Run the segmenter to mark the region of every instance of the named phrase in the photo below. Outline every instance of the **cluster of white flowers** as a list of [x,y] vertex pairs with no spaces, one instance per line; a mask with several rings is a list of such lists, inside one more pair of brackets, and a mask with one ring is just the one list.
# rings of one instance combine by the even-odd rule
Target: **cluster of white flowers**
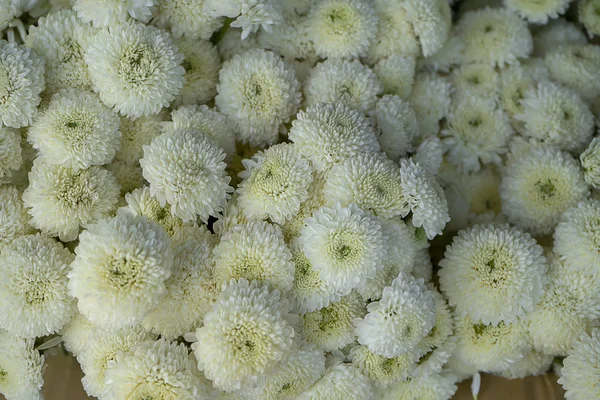
[[600,33],[600,0],[501,0],[481,1],[413,0],[0,0],[0,392],[10,400],[42,398],[44,351],[56,342],[80,362],[85,392],[101,400],[147,399],[332,400],[418,399],[449,400],[461,381],[482,372],[513,378],[545,373],[557,359],[563,366],[560,380],[570,400],[600,399],[600,137],[594,137],[600,124],[600,47],[592,42]]

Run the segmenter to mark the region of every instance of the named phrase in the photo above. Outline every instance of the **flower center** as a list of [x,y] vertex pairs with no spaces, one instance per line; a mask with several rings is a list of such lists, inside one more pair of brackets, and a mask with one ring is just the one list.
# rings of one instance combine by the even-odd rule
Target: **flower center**
[[155,55],[150,46],[144,43],[139,43],[130,47],[126,50],[121,58],[118,69],[119,74],[123,79],[125,83],[128,87],[132,87],[149,84],[151,79],[154,75],[157,68]]
[[332,8],[326,12],[326,18],[329,23],[328,27],[329,27],[330,34],[339,35],[343,35],[347,33],[348,29],[353,27],[354,17],[354,13],[351,7],[350,7],[345,4],[337,4]]
[[77,174],[66,177],[64,180],[59,181],[55,187],[55,197],[72,209],[80,206],[87,207],[91,205],[97,198],[97,194],[91,189],[89,184],[81,174]]
[[235,356],[244,363],[251,363],[261,357],[264,339],[255,322],[251,321],[241,321],[232,329],[228,332],[226,334],[229,341],[232,345],[235,352]]
[[359,240],[355,234],[351,232],[338,231],[333,234],[329,246],[329,253],[334,261],[338,263],[342,267],[348,267],[344,262],[356,260],[360,256],[362,247]]
[[556,188],[553,182],[550,178],[545,179],[547,180],[540,180],[537,182],[535,184],[536,189],[544,201],[555,196]]
[[266,160],[264,163],[258,172],[257,172],[255,180],[257,189],[262,193],[274,196],[281,194],[287,188],[284,168],[275,160]]
[[62,63],[66,63],[70,61],[82,59],[82,50],[80,45],[76,41],[69,37],[67,37],[61,44],[58,48],[58,52],[57,56],[61,64]]
[[129,287],[135,284],[138,279],[138,275],[142,266],[138,260],[131,259],[125,256],[114,259],[110,264],[110,268],[108,272],[108,280],[117,287]]
[[244,258],[234,265],[232,267],[232,273],[233,277],[237,279],[241,278],[245,278],[249,280],[262,280],[264,271],[262,265],[259,261],[248,258]]

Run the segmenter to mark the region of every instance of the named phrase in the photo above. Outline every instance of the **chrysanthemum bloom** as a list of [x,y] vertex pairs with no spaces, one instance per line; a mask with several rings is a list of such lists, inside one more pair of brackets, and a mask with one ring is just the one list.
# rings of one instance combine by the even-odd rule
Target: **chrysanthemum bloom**
[[73,258],[72,254],[59,243],[50,238],[39,235],[32,235],[20,236],[3,248],[0,257],[0,273],[3,278],[0,282],[0,327],[17,336],[28,338],[40,337],[57,332],[68,322],[75,310],[74,299],[67,294],[67,274]]
[[35,53],[21,45],[10,43],[0,39],[0,129],[3,125],[15,128],[28,126],[37,112],[37,107],[41,100],[40,94],[45,86],[44,71],[45,61]]
[[386,387],[398,381],[406,380],[415,366],[418,358],[414,353],[408,352],[402,354],[396,357],[388,358],[373,353],[367,346],[360,345],[352,348],[349,357],[352,361],[353,365],[357,368],[367,377],[379,386]]
[[336,360],[333,364],[327,368],[325,375],[306,391],[298,397],[298,400],[312,400],[316,399],[339,400],[370,400],[374,399],[373,389],[367,377],[360,372],[352,363],[346,363]]
[[73,10],[61,10],[40,18],[37,25],[30,25],[29,34],[25,40],[26,45],[45,59],[45,70],[46,92],[54,93],[63,88],[72,87],[86,90],[91,88],[91,80],[84,56],[93,33],[91,27],[81,21]]
[[242,28],[241,39],[244,40],[250,35],[257,32],[261,27],[266,31],[270,31],[273,25],[279,24],[283,18],[280,12],[278,2],[271,0],[205,0],[205,10],[214,17],[225,16],[229,18],[236,19],[231,23],[231,27]]
[[384,95],[377,103],[374,110],[370,114],[381,148],[390,159],[397,162],[401,157],[405,157],[409,151],[413,150],[413,142],[418,136],[418,124],[416,114],[408,102],[395,95]]
[[174,41],[177,47],[184,57],[182,66],[186,69],[185,78],[186,82],[175,100],[175,105],[187,105],[202,104],[207,102],[214,98],[217,93],[217,86],[219,70],[221,66],[219,55],[216,47],[210,41],[196,40],[182,38]]
[[391,286],[384,288],[381,299],[377,302],[370,303],[367,307],[368,313],[363,319],[355,321],[357,338],[359,343],[367,346],[375,354],[390,358],[395,357],[407,352],[418,354],[417,346],[433,327],[435,322],[435,304],[431,293],[421,280],[416,280],[408,274],[402,273],[392,282]]
[[430,136],[437,135],[440,130],[439,121],[448,115],[450,111],[451,101],[452,86],[448,79],[433,73],[424,72],[416,75],[410,99],[410,103],[416,113],[421,137],[425,138]]
[[0,331],[0,348],[2,348],[2,352],[0,352],[0,392],[9,400],[23,400],[27,399],[38,400],[42,399],[41,389],[43,385],[44,381],[42,374],[45,368],[44,363],[44,357],[35,348],[35,339],[23,339],[12,335],[4,331]]
[[302,332],[307,341],[314,344],[319,348],[327,352],[340,349],[355,341],[354,328],[354,319],[361,318],[365,315],[366,311],[364,302],[356,292],[352,291],[349,295],[344,296],[338,301],[330,303],[328,306],[315,311],[309,312],[301,316],[301,320]]
[[360,154],[355,157],[349,158],[342,163],[335,165],[327,175],[324,190],[324,195],[329,205],[334,205],[338,203],[345,207],[355,204],[359,207],[383,218],[391,218],[399,215],[404,216],[410,211],[403,192],[400,169],[396,163],[389,159],[384,153],[372,153]]
[[294,302],[301,313],[311,312],[327,306],[332,302],[338,301],[340,297],[339,293],[329,284],[324,281],[320,276],[319,271],[314,269],[311,263],[303,252],[301,245],[298,239],[294,239],[290,244],[290,248],[292,255],[292,261],[295,267],[293,285],[288,294],[288,298]]
[[161,125],[163,121],[162,113],[158,115],[144,116],[134,119],[126,117],[121,117],[120,120],[119,130],[121,133],[120,147],[116,154],[115,158],[123,161],[129,164],[137,164],[143,156],[143,146],[150,144],[153,139],[162,133]]
[[88,343],[94,334],[97,328],[88,320],[83,315],[76,313],[67,324],[64,325],[60,333],[64,347],[76,357],[77,357],[87,349],[88,349]]
[[240,139],[254,146],[262,146],[273,143],[277,140],[279,129],[281,124],[289,121],[290,117],[294,115],[299,107],[301,98],[300,85],[295,76],[293,69],[272,52],[259,49],[254,49],[238,55],[225,63],[219,73],[219,83],[217,87],[218,94],[215,99],[216,106],[234,122]]
[[578,12],[579,22],[584,25],[587,31],[589,36],[592,37],[600,35],[600,13],[597,11],[600,10],[600,2],[597,0],[583,0],[578,3]]
[[509,118],[492,98],[466,95],[456,102],[448,118],[446,129],[442,131],[444,148],[448,150],[448,159],[464,172],[476,172],[480,169],[482,164],[493,164],[500,165],[502,161],[501,155],[507,151],[507,144],[513,133]]
[[243,180],[238,189],[239,194],[238,203],[248,219],[263,219],[268,218],[275,223],[282,224],[298,213],[300,206],[308,197],[308,188],[312,181],[312,168],[308,160],[302,157],[295,144],[282,143],[271,147],[254,155],[250,160],[242,160],[246,170],[239,174]]
[[598,377],[600,373],[600,330],[594,329],[591,334],[583,333],[575,343],[573,347],[564,361],[560,379],[558,381],[566,391],[565,398],[569,400],[582,400],[596,398],[600,397],[600,387],[598,384]]
[[290,139],[298,146],[300,152],[311,161],[318,171],[327,171],[335,164],[343,161],[357,154],[378,151],[380,147],[373,130],[367,118],[339,102],[332,104],[320,104],[309,107],[304,111],[300,111],[293,122],[289,135]]
[[149,220],[154,222],[163,227],[166,232],[171,235],[174,233],[176,227],[182,226],[183,222],[180,218],[173,216],[167,208],[161,206],[159,202],[150,192],[149,187],[145,186],[141,188],[136,189],[129,193],[125,194],[125,199],[127,203],[127,207],[122,208],[119,212],[124,212],[136,216],[144,216]]
[[514,65],[502,70],[500,75],[499,96],[500,103],[505,113],[510,117],[513,127],[519,131],[523,131],[522,122],[514,119],[517,115],[523,114],[524,107],[521,101],[527,92],[535,88],[535,82],[537,77],[532,76],[527,70],[520,65]]
[[464,43],[464,62],[479,62],[502,67],[506,64],[515,64],[519,58],[527,58],[532,51],[533,47],[532,38],[526,22],[510,10],[503,8],[486,8],[480,10],[468,12],[462,16],[457,25],[457,33]]
[[9,185],[2,185],[0,188],[0,250],[11,242],[17,237],[28,234],[33,233],[33,229],[29,223],[30,217],[23,203],[21,194],[16,187]]
[[538,147],[509,162],[504,170],[500,190],[503,211],[510,222],[534,235],[550,234],[558,221],[559,216],[567,209],[588,195],[588,190],[580,167],[575,159],[567,153],[551,147]]
[[126,23],[113,26],[96,34],[90,42],[85,57],[94,88],[103,102],[124,116],[133,117],[156,114],[173,101],[185,83],[185,71],[181,64],[184,58],[166,32],[150,26],[132,23]]
[[124,206],[126,202],[124,198],[125,195],[137,189],[144,187],[148,183],[143,179],[142,170],[138,162],[130,164],[123,161],[115,159],[104,167],[113,175],[117,183],[120,187],[120,197],[117,203],[117,206]]
[[558,18],[535,30],[533,35],[534,51],[533,56],[543,57],[548,53],[554,50],[559,46],[573,44],[587,44],[588,40],[584,31],[575,22],[570,22],[563,18]]
[[402,159],[400,168],[401,176],[401,184],[405,200],[409,205],[412,216],[412,224],[416,227],[422,227],[425,231],[426,236],[430,240],[441,233],[449,219],[447,202],[443,190],[434,176],[420,165],[411,160]]
[[555,357],[533,350],[532,350],[524,354],[523,358],[511,364],[509,368],[499,373],[500,376],[509,379],[521,379],[530,376],[535,376],[543,374],[549,371]]
[[207,399],[210,395],[195,373],[195,367],[192,360],[188,355],[188,350],[184,343],[172,343],[162,338],[153,342],[143,342],[134,347],[129,354],[118,353],[114,361],[108,363],[104,381],[105,385],[103,397],[116,399],[121,398],[166,398],[170,397],[185,400]]
[[158,6],[156,18],[156,24],[162,28],[170,28],[174,37],[178,38],[184,36],[192,40],[202,39],[208,41],[214,32],[220,29],[223,24],[223,18],[211,16],[205,6],[206,0],[195,1],[165,0],[158,2]]
[[273,288],[279,289],[284,293],[291,289],[294,276],[294,265],[291,261],[292,255],[285,243],[280,228],[265,221],[253,221],[243,225],[239,225],[222,235],[220,243],[214,248],[214,272],[216,281],[221,284],[228,282],[232,279],[244,278],[250,281],[255,280],[268,284]]
[[524,135],[533,137],[568,151],[581,152],[589,142],[594,132],[594,117],[587,105],[575,92],[567,88],[546,81],[538,84],[535,89],[527,91],[521,101],[523,108],[523,113],[515,117],[524,123]]
[[281,297],[278,290],[270,291],[267,285],[262,285],[256,281],[250,283],[243,278],[237,281],[231,280],[223,289],[211,311],[206,314],[203,325],[196,332],[197,341],[192,344],[199,368],[217,389],[228,391],[240,389],[243,384],[269,371],[288,354],[293,351],[293,347],[295,315],[290,314],[291,305],[286,299]]
[[506,324],[502,322],[495,326],[473,321],[467,316],[458,319],[456,328],[457,344],[456,355],[478,370],[486,372],[495,372],[505,370],[512,364],[523,357],[523,353],[531,349],[531,345],[526,322],[519,320],[511,324]]
[[129,327],[114,332],[110,332],[100,329],[96,329],[88,340],[86,348],[78,357],[81,368],[85,375],[81,380],[86,393],[90,396],[98,397],[102,396],[106,386],[104,380],[107,367],[109,362],[113,362],[116,358],[119,352],[127,353],[136,347],[139,343],[146,342],[152,343],[154,337],[150,334],[146,332],[140,327]]
[[469,63],[461,66],[453,71],[451,76],[453,85],[455,90],[454,95],[457,100],[467,96],[474,96],[480,98],[486,98],[490,100],[495,99],[498,92],[500,80],[499,74],[492,65],[485,63]]
[[404,56],[399,54],[395,54],[378,61],[373,68],[373,70],[381,83],[383,87],[383,93],[387,94],[396,95],[403,99],[407,99],[411,92],[414,80],[416,65],[415,57],[411,56]]
[[73,5],[73,10],[77,12],[78,17],[85,23],[92,23],[94,27],[99,28],[116,26],[126,22],[131,18],[138,20],[145,23],[151,19],[154,8],[157,4],[159,0],[103,0],[99,1],[95,0],[74,0]]
[[322,351],[314,348],[314,346],[305,344],[298,350],[284,357],[277,367],[272,373],[260,376],[257,382],[257,389],[252,391],[253,395],[260,399],[269,400],[291,400],[295,399],[325,374],[325,358]]
[[400,3],[400,6],[406,9],[406,17],[419,40],[423,56],[427,57],[433,55],[441,49],[446,41],[449,34],[452,23],[452,18],[450,6],[448,1],[434,0],[408,0]]
[[168,203],[171,207],[171,213],[186,222],[194,219],[198,216],[205,221],[212,215],[216,215],[222,208],[232,189],[228,184],[231,179],[225,174],[224,151],[217,147],[214,141],[198,131],[187,129],[179,129],[171,133],[167,132],[153,139],[150,145],[144,145],[144,156],[140,161],[143,171],[144,178],[150,183],[150,191],[159,201],[162,207]]
[[109,215],[115,208],[119,194],[119,187],[111,173],[100,167],[94,166],[85,170],[77,171],[58,165],[49,164],[40,158],[35,161],[29,176],[30,185],[23,194],[23,201],[32,217],[31,223],[34,227],[59,238],[64,241],[73,241],[77,236],[80,228]]
[[355,58],[365,55],[369,47],[374,41],[378,27],[378,18],[373,7],[367,0],[324,0],[313,6],[309,15],[309,35],[314,43],[316,54],[323,58]]
[[307,106],[313,106],[319,103],[336,103],[340,102],[353,109],[365,113],[374,108],[377,101],[377,96],[383,92],[383,88],[376,75],[368,66],[364,65],[358,60],[349,61],[332,59],[321,62],[312,70],[304,85]]
[[577,92],[584,100],[592,100],[600,94],[600,47],[590,44],[570,44],[562,46],[555,46],[552,51],[548,52],[545,57],[545,62],[553,81],[570,88]]
[[387,249],[386,237],[384,237],[379,219],[359,208],[354,203],[344,208],[338,203],[331,207],[322,207],[311,216],[305,220],[306,225],[301,231],[300,240],[306,255],[323,280],[343,294],[349,293],[352,289],[364,284],[365,280],[374,277],[377,270],[382,268],[382,261],[386,255]]
[[549,18],[558,18],[560,14],[564,14],[569,6],[571,0],[504,0],[504,3],[507,8],[514,11],[529,22],[537,24],[546,24]]
[[[441,288],[448,297],[450,305],[456,308],[461,315],[469,314],[473,320],[495,325],[500,322],[511,323],[532,310],[542,295],[547,265],[542,249],[530,235],[507,225],[496,226],[492,225],[477,225],[471,228],[460,231],[446,251],[445,258],[439,263],[442,268],[439,272]],[[473,302],[473,297],[482,301]]]
[[93,165],[103,165],[109,163],[114,157],[120,146],[121,134],[119,130],[120,121],[118,116],[109,108],[100,102],[95,94],[77,89],[64,89],[53,95],[48,107],[37,117],[29,130],[28,140],[32,145],[47,162],[53,164],[59,164],[67,168],[71,168],[75,171],[85,169]]
[[69,273],[69,292],[78,299],[78,310],[91,322],[103,329],[115,329],[139,323],[145,315],[157,306],[165,291],[165,281],[171,274],[173,259],[170,238],[160,226],[144,217],[122,213],[111,219],[103,219],[80,234],[75,260]]
[[374,64],[378,61],[395,55],[399,55],[411,57],[418,57],[421,53],[420,43],[411,23],[408,21],[406,8],[401,6],[402,3],[395,0],[375,0],[373,3],[376,14],[379,20],[378,29],[374,40],[367,53],[367,59],[370,64]]
[[455,382],[456,378],[452,373],[444,374],[435,373],[433,374],[410,379],[404,382],[400,382],[388,388],[378,392],[378,399],[383,400],[407,400],[411,399],[430,400],[446,400],[452,398],[457,391],[457,387]]
[[171,116],[172,122],[164,122],[163,127],[165,131],[171,133],[181,129],[191,129],[200,132],[213,139],[218,145],[228,155],[236,154],[235,141],[235,135],[232,127],[228,124],[227,117],[221,113],[204,105],[191,105],[184,106],[172,111]]
[[0,182],[9,177],[15,171],[19,170],[23,161],[21,143],[21,136],[18,130],[6,127],[0,127]]
[[584,271],[597,272],[600,265],[600,256],[597,251],[600,241],[600,200],[585,200],[570,208],[562,214],[554,233],[554,252],[574,268]]

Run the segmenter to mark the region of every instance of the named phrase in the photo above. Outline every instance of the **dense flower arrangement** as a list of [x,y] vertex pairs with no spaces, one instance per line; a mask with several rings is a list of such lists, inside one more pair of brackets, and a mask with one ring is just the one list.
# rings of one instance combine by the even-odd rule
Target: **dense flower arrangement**
[[600,0],[383,0],[0,0],[0,392],[9,400],[41,399],[46,351],[69,351],[82,366],[85,392],[101,400],[148,399],[344,399],[451,399],[459,382],[482,372],[517,378],[544,373],[554,366],[570,400],[600,399],[600,139],[595,137],[600,120],[600,47],[593,42],[600,33]]

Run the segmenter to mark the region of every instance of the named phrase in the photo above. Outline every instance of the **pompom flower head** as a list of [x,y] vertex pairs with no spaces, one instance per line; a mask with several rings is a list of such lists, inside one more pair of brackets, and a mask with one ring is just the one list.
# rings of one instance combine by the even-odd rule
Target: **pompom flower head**
[[144,178],[150,183],[150,191],[159,201],[162,207],[167,203],[171,205],[171,214],[181,218],[186,222],[194,219],[198,216],[205,221],[212,215],[216,215],[222,208],[232,189],[228,184],[230,179],[225,172],[224,153],[213,141],[198,131],[186,129],[180,129],[172,133],[165,133],[155,138],[150,145],[144,146],[144,156],[140,161],[143,171]]
[[445,43],[448,37],[452,22],[452,18],[450,6],[447,1],[431,0],[408,0],[401,3],[401,5],[406,11],[406,16],[419,40],[423,56],[428,57],[433,55],[439,51]]
[[410,370],[414,368],[417,357],[412,352],[405,352],[396,357],[388,358],[373,353],[367,346],[361,345],[351,348],[349,357],[352,361],[353,365],[357,367],[361,372],[379,386],[388,386],[398,381],[405,380],[409,376]]
[[125,116],[134,117],[156,114],[173,101],[185,82],[184,76],[185,70],[180,65],[184,58],[166,33],[154,27],[131,23],[125,23],[100,31],[90,42],[85,58],[94,87],[103,102]]
[[213,98],[217,92],[216,88],[218,80],[218,76],[221,65],[217,48],[209,41],[186,39],[176,39],[175,43],[184,57],[183,66],[186,71],[185,78],[186,82],[176,99],[175,104],[189,105],[206,103]]
[[565,13],[571,0],[534,0],[505,0],[504,2],[508,8],[514,11],[527,20],[532,23],[541,24],[546,24],[549,18],[558,18],[559,14]]
[[27,399],[42,399],[41,390],[44,381],[43,377],[44,365],[44,358],[39,351],[35,349],[34,339],[23,339],[12,335],[4,331],[0,331],[0,348],[2,348],[2,352],[0,352],[0,391],[8,400]]
[[598,12],[599,7],[600,3],[596,0],[583,0],[578,3],[578,14],[580,23],[582,23],[586,29],[590,37],[600,36],[600,16]]
[[596,273],[600,267],[600,256],[597,251],[600,241],[600,200],[594,200],[590,199],[582,201],[565,211],[561,216],[554,232],[554,252],[569,263],[571,267]]
[[575,343],[568,356],[563,362],[563,367],[561,370],[561,376],[558,381],[566,391],[565,398],[569,400],[577,400],[590,399],[600,397],[600,388],[598,385],[598,377],[600,373],[599,367],[600,363],[600,331],[595,329],[589,334],[583,333],[579,339]]
[[[473,320],[495,325],[502,321],[508,323],[513,322],[526,313],[532,311],[543,293],[544,278],[547,268],[542,249],[529,235],[509,226],[478,225],[459,232],[452,244],[446,249],[445,258],[439,263],[442,267],[439,273],[441,287],[448,297],[450,305],[456,307],[457,311],[463,315],[469,314]],[[482,299],[473,303],[473,298]]]
[[270,291],[267,286],[255,281],[250,283],[243,278],[238,281],[232,280],[225,285],[213,308],[204,318],[204,325],[196,331],[197,341],[191,344],[200,368],[217,389],[228,391],[239,390],[242,384],[268,371],[292,351],[293,340],[295,333],[292,323],[294,322],[293,314],[289,314],[291,306],[280,294],[278,290]]
[[545,63],[550,73],[552,80],[569,88],[577,92],[585,101],[590,101],[600,94],[600,48],[596,45],[581,43],[572,43],[553,47],[545,56]]
[[142,318],[157,305],[165,290],[165,281],[171,274],[173,259],[170,239],[161,227],[144,217],[120,214],[111,219],[104,219],[91,226],[81,234],[75,260],[69,273],[69,292],[77,298],[79,311],[94,324],[102,328],[112,330],[141,322]]
[[172,215],[168,209],[160,205],[159,201],[151,194],[148,186],[143,186],[145,187],[135,189],[124,196],[127,203],[127,207],[122,207],[118,212],[128,213],[135,216],[145,216],[149,220],[154,222],[161,226],[168,234],[172,235],[177,227],[183,226],[183,221],[179,218]]
[[156,20],[157,25],[162,28],[170,28],[174,37],[178,38],[182,36],[191,40],[203,39],[208,40],[212,35],[216,31],[223,25],[223,18],[212,16],[208,11],[206,5],[207,1],[205,0],[190,2],[175,0],[158,1],[158,6]]
[[409,56],[404,56],[399,54],[395,54],[380,60],[375,65],[373,69],[383,87],[383,92],[386,94],[396,95],[403,99],[407,99],[411,92],[413,86],[416,66],[416,62],[415,57]]
[[77,12],[79,18],[83,21],[87,23],[91,22],[95,27],[106,27],[118,25],[128,21],[131,17],[142,22],[148,22],[151,18],[154,6],[159,2],[156,0],[104,0],[100,1],[90,0],[74,0],[73,4],[73,10]]

